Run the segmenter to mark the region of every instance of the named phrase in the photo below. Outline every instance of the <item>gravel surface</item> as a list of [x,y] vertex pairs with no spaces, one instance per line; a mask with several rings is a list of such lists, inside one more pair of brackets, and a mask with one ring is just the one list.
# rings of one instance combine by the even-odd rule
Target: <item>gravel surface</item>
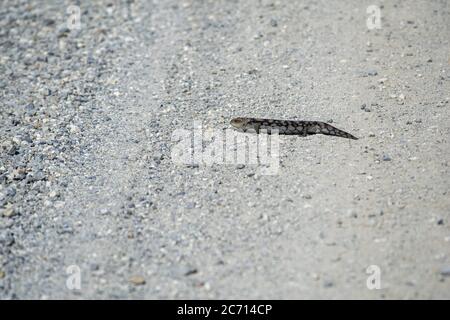
[[[263,298],[450,299],[450,142],[450,9],[448,1],[380,1],[381,28],[369,30],[367,23],[369,2],[343,1],[112,0],[108,1],[5,1],[0,6],[0,299],[128,299]],[[239,164],[185,165],[173,162],[174,132],[181,129],[192,131],[199,123],[205,128],[224,130],[231,118],[241,116],[327,121],[361,139],[354,141],[320,135],[305,137],[280,137],[280,166],[276,175],[263,175],[256,166]],[[81,16],[79,28],[68,23],[71,5],[79,5]],[[380,289],[368,289],[371,270],[379,271]]]

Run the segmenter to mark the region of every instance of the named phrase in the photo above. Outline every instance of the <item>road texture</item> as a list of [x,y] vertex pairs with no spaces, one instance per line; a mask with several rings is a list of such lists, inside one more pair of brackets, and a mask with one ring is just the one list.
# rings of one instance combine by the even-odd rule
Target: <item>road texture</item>
[[[114,1],[6,1],[0,3],[0,299],[124,299],[237,298],[312,299],[450,299],[450,144],[450,4],[447,0],[345,1],[194,0]],[[200,123],[204,129],[227,130],[231,118],[246,117],[325,121],[358,137],[359,141],[321,135],[280,137],[280,166],[275,175],[262,174],[255,165],[175,163],[172,154],[176,130],[193,130]],[[382,17],[378,25],[368,19],[371,5],[377,6]]]

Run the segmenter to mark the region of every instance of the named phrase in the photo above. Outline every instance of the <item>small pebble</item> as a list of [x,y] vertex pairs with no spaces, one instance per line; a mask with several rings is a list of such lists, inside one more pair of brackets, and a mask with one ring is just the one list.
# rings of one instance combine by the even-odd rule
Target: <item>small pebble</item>
[[5,217],[9,218],[14,216],[17,215],[17,211],[12,207],[8,207],[10,208],[7,208],[2,211],[2,215]]
[[440,273],[441,275],[446,276],[450,276],[450,266],[446,266],[446,267],[441,268]]
[[195,268],[187,268],[185,272],[184,271],[184,276],[188,276],[198,273],[198,270]]
[[142,276],[135,275],[137,276],[134,276],[130,277],[129,282],[130,282],[135,285],[143,285],[147,282],[146,281]]
[[360,109],[365,111],[366,112],[371,112],[371,109],[367,107],[367,105],[366,104],[362,104],[360,108]]

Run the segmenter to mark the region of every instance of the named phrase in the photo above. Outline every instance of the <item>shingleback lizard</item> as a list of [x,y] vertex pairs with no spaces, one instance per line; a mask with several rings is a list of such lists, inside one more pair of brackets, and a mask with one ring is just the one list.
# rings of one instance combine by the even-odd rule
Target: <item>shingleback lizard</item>
[[321,134],[341,137],[358,140],[358,138],[346,132],[336,128],[326,123],[318,121],[285,120],[266,119],[256,118],[247,118],[239,117],[231,120],[230,124],[237,130],[245,132],[253,129],[256,133],[260,133],[261,130],[266,130],[268,134],[272,134],[272,130],[278,130],[278,134],[289,135],[297,135],[304,136],[316,134]]

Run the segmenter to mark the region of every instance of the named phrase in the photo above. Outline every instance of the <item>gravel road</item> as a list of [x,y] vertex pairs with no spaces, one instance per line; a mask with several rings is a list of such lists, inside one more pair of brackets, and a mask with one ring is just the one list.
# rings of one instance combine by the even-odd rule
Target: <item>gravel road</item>
[[[184,0],[35,1],[7,0],[0,3],[0,295],[1,299],[158,299],[234,298],[251,299],[420,299],[450,299],[450,102],[450,2],[445,0],[376,1]],[[194,131],[198,127],[223,131],[234,116],[326,121],[358,137],[359,141],[319,135],[304,137],[280,136],[279,167],[275,174],[263,174],[258,166],[247,164],[179,164],[173,158],[176,130]],[[367,20],[372,13],[371,4],[380,10],[381,20]]]

